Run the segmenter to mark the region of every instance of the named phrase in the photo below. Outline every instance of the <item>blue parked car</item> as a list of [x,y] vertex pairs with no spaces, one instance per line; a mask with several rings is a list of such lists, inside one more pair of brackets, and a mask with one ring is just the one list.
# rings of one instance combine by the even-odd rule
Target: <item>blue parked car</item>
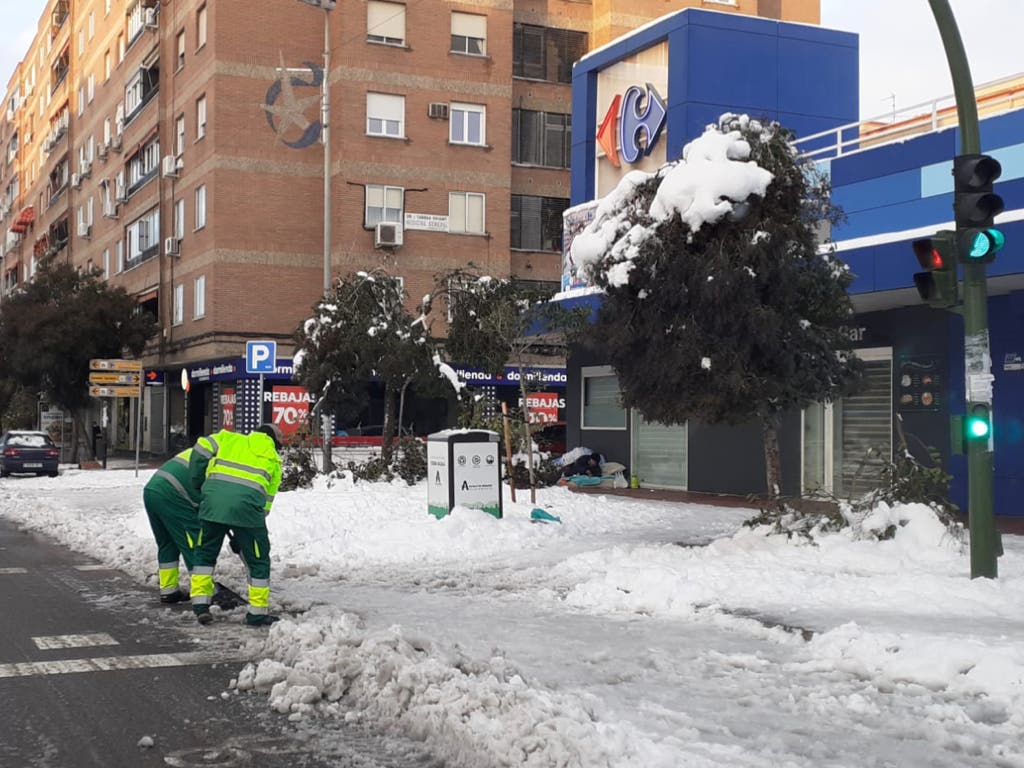
[[58,476],[59,449],[45,432],[13,430],[5,433],[0,438],[0,477],[7,477],[13,473],[23,473],[40,475]]

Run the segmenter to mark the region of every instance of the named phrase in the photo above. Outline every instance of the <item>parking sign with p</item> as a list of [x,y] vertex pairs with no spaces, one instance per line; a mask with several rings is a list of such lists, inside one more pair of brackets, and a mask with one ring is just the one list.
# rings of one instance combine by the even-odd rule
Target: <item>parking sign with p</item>
[[247,341],[246,346],[246,372],[260,374],[274,373],[276,366],[276,341],[268,340],[264,341]]

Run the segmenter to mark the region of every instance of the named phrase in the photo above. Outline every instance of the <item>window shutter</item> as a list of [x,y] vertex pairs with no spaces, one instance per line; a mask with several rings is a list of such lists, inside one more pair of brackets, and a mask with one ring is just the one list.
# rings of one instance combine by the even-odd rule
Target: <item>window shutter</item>
[[405,6],[397,3],[379,2],[371,0],[367,5],[367,34],[376,38],[381,37],[405,41]]

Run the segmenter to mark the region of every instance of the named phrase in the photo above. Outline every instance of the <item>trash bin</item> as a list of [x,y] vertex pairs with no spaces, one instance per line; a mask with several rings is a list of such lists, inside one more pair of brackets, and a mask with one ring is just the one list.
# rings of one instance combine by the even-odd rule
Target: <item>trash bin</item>
[[502,515],[501,471],[499,457],[499,436],[496,432],[484,430],[446,430],[428,435],[427,444],[428,476],[428,511],[439,519],[449,514],[455,505],[482,510],[500,519]]

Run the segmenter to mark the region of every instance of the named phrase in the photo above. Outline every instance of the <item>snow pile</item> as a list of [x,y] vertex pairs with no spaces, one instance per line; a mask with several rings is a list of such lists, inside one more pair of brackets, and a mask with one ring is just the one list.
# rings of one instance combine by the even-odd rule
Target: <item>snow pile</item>
[[409,638],[397,627],[368,632],[354,616],[320,606],[309,611],[300,622],[280,622],[273,627],[264,649],[270,659],[245,666],[237,680],[237,689],[267,692],[271,706],[280,713],[309,714],[323,700],[322,712],[352,719],[387,723],[408,737],[422,740],[450,766],[510,765],[599,767],[604,766],[672,766],[674,757],[637,736],[630,724],[599,722],[587,698],[551,691],[528,681],[499,652],[488,659],[469,659],[456,652],[440,652],[425,640]]
[[[737,126],[764,133],[766,129],[746,116],[724,115],[718,125],[708,126],[703,135],[686,145],[680,160],[664,165],[655,175],[633,170],[624,175],[614,190],[600,201],[593,219],[571,242],[571,259],[583,272],[594,271],[607,256],[609,263],[603,265],[609,285],[617,286],[626,285],[642,243],[654,233],[657,224],[678,215],[692,233],[705,225],[714,223],[733,211],[735,204],[742,203],[755,195],[763,197],[773,177],[771,173],[750,160],[751,148]],[[659,183],[650,205],[645,210],[639,198],[638,189],[652,180]]]

